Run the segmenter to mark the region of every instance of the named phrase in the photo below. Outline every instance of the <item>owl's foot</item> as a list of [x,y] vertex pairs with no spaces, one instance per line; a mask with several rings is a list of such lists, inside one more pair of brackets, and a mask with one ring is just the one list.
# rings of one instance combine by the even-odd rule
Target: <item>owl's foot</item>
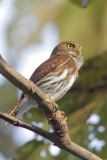
[[[64,111],[60,111],[59,109],[59,111],[61,114],[64,120],[65,119],[68,123],[68,117],[67,119],[66,115]],[[48,117],[48,125],[51,125],[51,121],[55,118],[53,117],[54,118],[50,117],[52,118]],[[55,112],[54,111],[54,113],[55,113]]]
[[58,109],[59,111],[59,106],[53,101],[52,101],[50,97],[46,94],[46,101],[52,103],[53,107],[53,113],[55,113]]
[[53,101],[52,100],[53,107],[53,111],[51,112],[55,113],[58,109],[59,111],[59,106]]
[[65,119],[68,123],[68,117],[67,119],[66,115],[64,111],[60,111],[61,114],[64,120]]

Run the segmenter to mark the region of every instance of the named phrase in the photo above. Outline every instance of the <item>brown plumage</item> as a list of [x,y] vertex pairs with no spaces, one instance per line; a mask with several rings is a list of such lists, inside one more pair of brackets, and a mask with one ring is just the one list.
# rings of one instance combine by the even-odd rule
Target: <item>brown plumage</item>
[[[77,44],[77,43],[71,41],[67,41],[61,43],[55,47],[49,59],[47,60],[43,63],[35,70],[30,79],[32,81],[41,89],[44,93],[49,95],[51,99],[55,101],[61,98],[70,88],[78,76],[78,71],[83,64],[83,60],[81,52],[82,47]],[[22,93],[21,97],[17,103],[9,110],[8,114],[14,116],[15,116],[20,113],[24,112],[24,111],[29,109],[29,105],[32,104],[38,105],[37,104],[37,103],[30,97],[24,93]],[[5,124],[8,125],[8,123]]]

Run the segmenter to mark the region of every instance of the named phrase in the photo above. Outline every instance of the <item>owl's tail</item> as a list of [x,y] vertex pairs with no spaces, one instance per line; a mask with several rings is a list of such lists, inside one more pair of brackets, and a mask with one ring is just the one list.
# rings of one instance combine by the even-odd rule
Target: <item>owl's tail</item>
[[[13,116],[14,117],[18,114],[16,113],[15,112],[15,111],[19,105],[22,100],[23,99],[19,99],[13,107],[9,110],[7,114]],[[10,123],[6,121],[5,124],[7,127]]]

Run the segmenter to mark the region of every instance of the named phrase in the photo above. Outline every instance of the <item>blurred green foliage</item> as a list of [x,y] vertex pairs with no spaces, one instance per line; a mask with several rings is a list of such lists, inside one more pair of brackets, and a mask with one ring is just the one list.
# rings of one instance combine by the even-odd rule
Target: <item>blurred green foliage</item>
[[[60,37],[60,41],[71,40],[78,42],[83,48],[83,54],[85,61],[84,65],[79,74],[80,75],[77,81],[73,87],[58,103],[61,107],[59,109],[64,110],[69,120],[68,126],[71,139],[76,143],[90,150],[97,155],[105,159],[107,158],[106,152],[107,148],[107,144],[106,143],[99,152],[94,149],[89,148],[89,144],[91,141],[88,137],[90,133],[95,134],[95,138],[98,138],[99,140],[103,140],[107,143],[107,106],[106,108],[107,100],[107,45],[107,1],[103,0],[90,0],[86,9],[81,7],[81,1],[67,0],[63,1],[63,0],[58,1],[52,0],[40,0],[33,1],[35,0],[16,0],[14,3],[14,7],[16,12],[12,21],[9,25],[7,35],[9,45],[14,49],[16,56],[21,53],[20,51],[24,49],[31,44],[42,40],[40,36],[43,29],[46,24],[50,22],[54,22],[58,26],[59,30]],[[28,160],[41,159],[45,159],[40,156],[40,152],[45,149],[47,154],[46,159],[51,160],[53,159],[64,160],[69,160],[73,158],[71,155],[64,151],[62,151],[56,158],[49,154],[48,148],[50,143],[46,144],[42,141],[40,142],[36,140],[29,142],[16,150],[17,146],[12,137],[11,133],[11,129],[3,127],[3,123],[1,121],[0,132],[0,150],[5,156],[10,157],[16,157],[17,152],[17,158],[14,158],[20,160],[24,159]],[[17,98],[17,91],[15,87],[6,81],[7,82],[0,87],[0,110],[7,111],[15,102]],[[33,121],[40,122],[44,122],[44,129],[48,130],[52,127],[48,125],[48,123],[43,114],[40,110],[32,108],[29,112],[24,114],[24,120],[31,122]],[[87,124],[86,121],[92,113],[97,113],[100,117],[100,122],[92,126],[95,128],[90,132],[88,128],[93,124]],[[99,132],[98,129],[99,126],[105,126],[105,132]],[[35,28],[31,33],[29,31],[33,24]],[[33,17],[35,24],[31,23]],[[31,113],[32,117],[29,117],[29,113]],[[76,160],[79,158],[74,157],[74,160]],[[13,63],[15,64],[16,58]],[[53,44],[53,38],[52,41]]]
[[[107,17],[106,19],[107,13],[107,1],[103,0],[95,0],[86,8],[79,7],[70,1],[56,1],[52,0],[48,2],[48,0],[42,1],[28,1],[22,0],[24,1],[16,1],[16,5],[15,5],[17,12],[17,13],[15,17],[9,27],[8,34],[9,42],[11,46],[14,46],[14,48],[20,50],[27,46],[28,46],[29,42],[30,44],[37,41],[35,40],[41,40],[40,38],[41,32],[46,23],[50,22],[54,22],[58,25],[60,34],[60,37],[61,41],[70,40],[76,41],[77,42],[82,45],[84,50],[83,49],[85,59],[90,58],[106,50],[107,48],[106,42],[107,40]],[[35,29],[35,31],[26,35],[26,32],[22,32],[25,30],[25,31],[31,27],[29,23],[32,22],[28,19],[32,18],[32,17],[36,19],[37,23]],[[25,20],[23,23],[23,18],[27,18],[28,24]],[[27,17],[32,16],[29,18]]]
[[[98,138],[99,140],[103,140],[107,141],[107,130],[101,133],[98,131],[98,127],[101,126],[105,126],[106,129],[107,125],[107,115],[106,117],[107,111],[107,106],[106,108],[107,100],[107,84],[104,77],[105,77],[106,73],[107,63],[106,65],[107,57],[107,52],[103,55],[101,55],[87,61],[86,62],[80,72],[80,77],[77,81],[74,86],[64,97],[64,98],[58,101],[61,110],[64,110],[69,120],[68,124],[70,136],[72,140],[84,147],[84,148],[89,149],[89,148],[88,144],[92,141],[88,139],[89,134],[93,133],[94,135],[95,133],[95,138]],[[30,111],[33,115],[31,119],[27,118],[27,113],[25,113],[25,115],[24,119],[25,119],[30,122],[34,121],[34,117],[36,117],[36,121],[38,121],[38,117],[40,118],[39,120],[44,123],[44,129],[49,130],[50,126],[47,124],[47,120],[45,120],[45,116],[43,119],[43,115],[38,114],[41,111],[37,110],[35,113],[35,109],[31,109]],[[88,131],[88,127],[93,124],[87,124],[86,121],[90,116],[93,112],[99,115],[101,119],[97,124],[93,125],[94,128],[93,131]],[[104,159],[105,157],[106,159],[106,153],[107,145],[105,145],[99,153],[95,149],[91,150],[97,155],[98,155]],[[62,151],[60,155],[56,158],[61,160],[63,158],[69,160],[69,156],[71,155],[64,151]],[[26,153],[26,149],[29,143],[28,143],[23,147],[19,148],[19,156],[24,151],[23,155],[25,155]],[[54,157],[48,157],[48,147],[47,150],[47,158],[52,159],[54,159]],[[30,159],[32,155],[27,156],[28,160]],[[33,154],[37,154],[38,153],[34,150]],[[100,74],[97,72],[101,70],[102,68],[103,72],[99,72]],[[41,147],[45,148],[45,146],[41,144]],[[39,148],[41,153],[43,148]],[[21,156],[22,160],[25,157]],[[40,157],[39,157],[41,160],[41,155]],[[34,141],[31,142],[34,143]],[[98,62],[100,63],[95,63]],[[93,78],[94,80],[91,79]],[[87,143],[84,142],[86,141]],[[35,155],[34,158],[35,160]],[[74,158],[77,159],[79,158]]]

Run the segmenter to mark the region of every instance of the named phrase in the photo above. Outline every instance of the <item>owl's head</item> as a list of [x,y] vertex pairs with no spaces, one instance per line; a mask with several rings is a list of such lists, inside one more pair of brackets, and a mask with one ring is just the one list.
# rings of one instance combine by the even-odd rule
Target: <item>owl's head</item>
[[82,47],[78,44],[74,42],[70,41],[64,41],[66,42],[62,42],[56,46],[52,52],[51,56],[59,54],[66,54],[75,60],[78,66],[79,69],[83,64],[82,49]]

